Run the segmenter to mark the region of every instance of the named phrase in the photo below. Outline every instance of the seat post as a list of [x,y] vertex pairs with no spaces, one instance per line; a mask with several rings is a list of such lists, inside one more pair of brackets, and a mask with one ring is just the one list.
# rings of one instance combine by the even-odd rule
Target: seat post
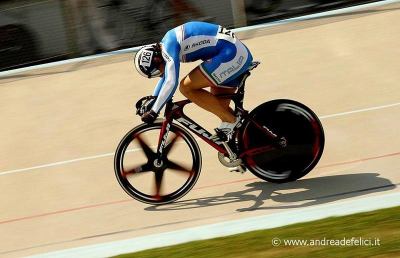
[[244,96],[245,92],[245,84],[247,79],[251,74],[251,72],[249,72],[258,66],[261,63],[257,61],[253,61],[247,71],[242,75],[240,76],[242,77],[239,85],[238,90],[234,97],[231,99],[234,101],[235,105],[235,111],[233,112],[237,113],[239,110],[244,110],[243,105]]
[[238,88],[238,90],[234,97],[231,99],[234,101],[235,105],[235,112],[236,114],[239,109],[243,109],[243,103],[245,91],[245,85],[246,79],[250,76],[250,72],[246,72],[243,76],[243,77]]
[[243,95],[244,95],[245,91],[245,87],[246,79],[250,76],[250,72],[248,70],[243,76],[243,77],[238,88],[238,92],[236,93]]

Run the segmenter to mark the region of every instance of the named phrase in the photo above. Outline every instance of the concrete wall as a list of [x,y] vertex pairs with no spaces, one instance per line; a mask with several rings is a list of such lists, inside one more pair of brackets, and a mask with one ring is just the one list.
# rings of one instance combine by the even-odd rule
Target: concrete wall
[[[59,0],[43,1],[33,1],[24,1],[21,5],[20,1],[17,6],[8,3],[0,4],[0,14],[3,18],[3,22],[7,18],[7,23],[22,24],[34,35],[35,41],[42,57],[54,56],[63,54],[69,51],[67,43],[67,37],[66,22],[64,18],[63,11]],[[0,22],[0,26],[5,24]]]

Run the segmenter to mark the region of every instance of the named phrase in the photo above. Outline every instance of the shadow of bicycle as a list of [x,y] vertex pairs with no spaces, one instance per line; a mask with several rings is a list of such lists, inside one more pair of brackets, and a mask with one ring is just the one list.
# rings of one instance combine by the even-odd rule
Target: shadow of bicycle
[[[239,212],[267,209],[282,209],[306,207],[364,195],[369,193],[387,191],[396,188],[399,183],[393,183],[388,179],[380,177],[378,173],[361,173],[357,174],[350,174],[304,179],[293,182],[281,184],[275,184],[267,182],[254,182],[246,185],[243,191],[230,192],[223,195],[178,201],[170,204],[155,206],[150,206],[144,209],[150,211],[181,210],[208,207],[240,202],[247,203],[252,201],[251,207],[242,208],[238,209]],[[268,200],[269,203],[265,205]]]

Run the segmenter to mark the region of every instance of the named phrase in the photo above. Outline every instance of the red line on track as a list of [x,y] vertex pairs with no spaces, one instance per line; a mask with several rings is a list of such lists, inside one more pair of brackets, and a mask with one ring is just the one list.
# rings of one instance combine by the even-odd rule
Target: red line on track
[[[0,221],[0,224],[5,224],[20,221],[38,218],[53,215],[81,210],[100,207],[105,206],[124,203],[129,202],[133,202],[136,200],[130,199],[121,200],[117,201],[102,203],[91,205],[84,206],[68,209],[51,212],[40,214],[24,217],[13,219],[2,221]],[[400,155],[400,151],[395,153],[393,153],[377,156],[371,157],[355,160],[336,163],[319,166],[315,169],[324,168],[343,165],[362,162],[377,159],[390,157]],[[194,188],[193,190],[197,190],[206,188],[210,188],[218,186],[231,184],[248,181],[254,181],[259,179],[257,178],[247,178],[238,180],[225,182],[217,184],[202,186]]]
[[355,160],[342,162],[330,164],[325,165],[321,166],[316,167],[318,168],[323,168],[337,166],[349,164],[362,162],[370,160],[378,159],[383,158],[400,155],[400,152],[395,152],[397,153],[392,153],[379,156],[372,157]]
[[128,199],[124,200],[116,201],[111,202],[103,203],[92,205],[83,206],[69,209],[56,211],[40,214],[24,217],[8,220],[4,221],[0,221],[0,224],[4,224],[14,222],[23,220],[27,220],[36,218],[41,217],[52,215],[69,212],[86,209],[93,208],[97,207],[110,205],[122,203],[126,202],[135,201],[132,199]]

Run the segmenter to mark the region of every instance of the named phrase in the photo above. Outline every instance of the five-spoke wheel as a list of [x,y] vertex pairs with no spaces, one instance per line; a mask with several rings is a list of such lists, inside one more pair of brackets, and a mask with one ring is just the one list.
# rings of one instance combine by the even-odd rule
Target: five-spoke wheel
[[149,125],[143,124],[131,130],[121,141],[116,151],[114,162],[116,176],[121,186],[129,195],[138,200],[146,203],[157,204],[165,204],[177,200],[186,194],[195,184],[200,174],[201,166],[201,157],[200,150],[194,138],[185,130],[179,126],[172,124],[161,156],[157,155],[157,149],[162,123],[156,123]]

